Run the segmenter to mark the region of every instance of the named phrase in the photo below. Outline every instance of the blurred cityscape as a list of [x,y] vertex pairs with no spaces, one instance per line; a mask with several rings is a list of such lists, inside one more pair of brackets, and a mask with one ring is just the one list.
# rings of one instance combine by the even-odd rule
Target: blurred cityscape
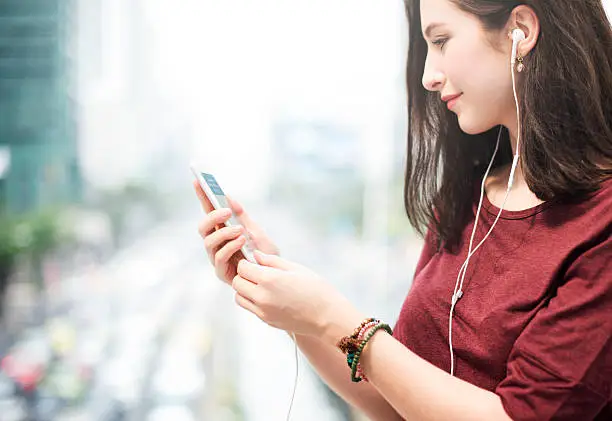
[[[292,391],[295,363],[292,343],[284,333],[270,328],[235,305],[231,290],[216,279],[196,229],[202,214],[191,187],[190,160],[201,162],[279,245],[284,256],[318,271],[368,313],[394,322],[408,288],[421,243],[404,217],[402,196],[405,125],[404,67],[406,44],[403,2],[251,0],[1,0],[0,11],[0,421],[100,420],[105,421],[173,420],[264,421],[285,419]],[[318,379],[301,356],[299,381],[292,420],[363,421]]]

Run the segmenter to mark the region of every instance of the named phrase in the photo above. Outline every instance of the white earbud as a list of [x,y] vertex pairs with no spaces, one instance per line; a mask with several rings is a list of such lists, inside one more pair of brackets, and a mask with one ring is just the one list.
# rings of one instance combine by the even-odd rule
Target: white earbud
[[519,28],[517,28],[512,31],[511,35],[513,43],[512,46],[511,64],[514,65],[516,60],[518,43],[523,40],[525,39],[525,33]]
[[517,42],[525,39],[525,33],[519,28],[517,28],[512,31],[512,38],[514,42]]

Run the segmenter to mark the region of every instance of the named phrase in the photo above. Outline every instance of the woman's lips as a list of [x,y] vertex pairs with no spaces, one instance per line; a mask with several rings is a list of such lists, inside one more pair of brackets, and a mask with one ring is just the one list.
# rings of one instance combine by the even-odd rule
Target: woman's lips
[[447,107],[450,111],[454,106],[462,94],[458,94],[454,95],[449,95],[442,98],[442,99],[445,103],[446,101]]

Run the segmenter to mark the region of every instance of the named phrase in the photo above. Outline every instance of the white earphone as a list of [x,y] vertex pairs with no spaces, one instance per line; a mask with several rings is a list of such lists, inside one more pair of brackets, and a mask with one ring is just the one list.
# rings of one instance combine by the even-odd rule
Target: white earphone
[[454,354],[452,338],[452,326],[454,310],[457,303],[463,295],[463,285],[470,259],[474,253],[478,250],[489,236],[497,223],[502,213],[512,187],[516,168],[519,160],[521,127],[520,120],[520,109],[516,90],[515,73],[515,65],[518,47],[518,43],[525,39],[525,34],[521,29],[517,28],[511,32],[511,37],[513,42],[510,65],[512,78],[513,92],[516,106],[518,127],[516,151],[513,159],[508,181],[506,193],[498,214],[493,224],[485,236],[476,247],[472,250],[474,238],[482,205],[484,194],[485,181],[490,171],[499,147],[502,130],[501,125],[498,134],[496,146],[492,157],[481,183],[481,191],[479,203],[470,240],[467,257],[460,269],[451,300],[451,307],[449,315],[449,337],[450,359],[450,374],[454,377]]
[[511,35],[513,42],[512,49],[511,62],[514,66],[516,60],[518,43],[523,40],[525,39],[525,33],[519,28],[517,28],[512,31]]

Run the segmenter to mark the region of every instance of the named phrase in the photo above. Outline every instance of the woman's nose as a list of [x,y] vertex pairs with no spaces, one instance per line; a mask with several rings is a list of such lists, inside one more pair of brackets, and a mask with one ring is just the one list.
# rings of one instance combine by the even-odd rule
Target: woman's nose
[[429,60],[426,60],[422,79],[422,83],[425,89],[432,91],[440,91],[444,85],[445,79],[445,75],[440,71],[434,68]]
[[424,88],[430,91],[441,91],[443,85],[444,79],[444,75],[440,72],[435,72],[431,74],[424,73],[422,81]]

